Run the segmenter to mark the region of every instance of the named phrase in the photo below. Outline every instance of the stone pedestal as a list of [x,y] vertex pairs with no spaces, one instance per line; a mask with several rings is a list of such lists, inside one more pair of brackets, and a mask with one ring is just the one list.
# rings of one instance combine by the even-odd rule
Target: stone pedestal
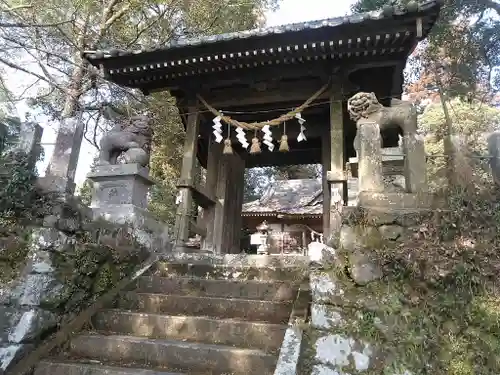
[[405,159],[404,171],[405,175],[406,191],[410,193],[415,193],[427,191],[428,183],[427,185],[426,166],[426,155],[423,137],[416,134],[406,134],[403,139]]
[[135,231],[138,241],[153,250],[168,250],[168,236],[167,227],[146,210],[148,190],[155,183],[150,177],[147,169],[137,164],[112,165],[99,166],[87,176],[94,184],[94,188],[91,206],[95,218],[101,217],[110,222],[130,225]]
[[363,191],[382,192],[384,189],[382,174],[382,158],[381,149],[382,147],[380,129],[378,124],[373,122],[367,122],[360,120],[357,125],[357,134],[355,142],[355,146],[359,162],[359,192]]

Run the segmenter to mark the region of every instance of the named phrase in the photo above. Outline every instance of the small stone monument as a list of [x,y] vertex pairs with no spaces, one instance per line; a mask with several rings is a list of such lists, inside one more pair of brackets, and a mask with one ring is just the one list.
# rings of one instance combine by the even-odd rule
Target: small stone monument
[[[155,219],[147,210],[147,202],[148,190],[154,183],[149,174],[150,147],[152,135],[149,118],[142,116],[136,116],[117,124],[111,131],[104,135],[100,143],[101,150],[98,165],[87,177],[94,182],[94,186],[91,207],[93,211],[94,217],[102,217],[108,221],[123,224],[127,224],[134,228],[139,236],[138,240],[151,248],[164,247],[167,240],[166,226]],[[123,163],[118,162],[123,156]]]
[[379,125],[373,122],[362,120],[357,121],[357,133],[354,146],[358,157],[359,192],[368,191],[380,192],[384,190],[384,186],[382,172],[381,138]]
[[85,126],[81,119],[76,117],[63,119],[58,130],[54,150],[52,155],[44,177],[39,178],[38,184],[44,191],[59,194],[65,197],[72,196],[75,190],[75,175]]
[[[29,168],[35,168],[37,162],[42,150],[41,141],[43,133],[43,128],[38,124],[31,122],[23,122],[20,126],[20,134],[17,143],[12,147],[5,150],[6,154],[10,154],[10,158],[15,158],[15,154],[20,152],[24,154],[28,155]],[[0,171],[0,175],[4,175],[4,172]]]

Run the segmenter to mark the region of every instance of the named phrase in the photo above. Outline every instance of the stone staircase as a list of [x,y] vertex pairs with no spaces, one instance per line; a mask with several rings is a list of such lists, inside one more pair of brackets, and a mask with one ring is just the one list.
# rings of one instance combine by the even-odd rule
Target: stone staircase
[[184,261],[158,262],[148,275],[139,278],[135,284],[121,294],[112,308],[100,312],[92,319],[93,331],[80,333],[72,338],[64,352],[43,361],[36,368],[34,375],[180,375],[184,374],[243,375],[273,375],[284,335],[300,283],[304,276],[303,268],[290,265],[282,267],[261,266],[270,257],[248,256],[252,261],[238,262],[234,265]]

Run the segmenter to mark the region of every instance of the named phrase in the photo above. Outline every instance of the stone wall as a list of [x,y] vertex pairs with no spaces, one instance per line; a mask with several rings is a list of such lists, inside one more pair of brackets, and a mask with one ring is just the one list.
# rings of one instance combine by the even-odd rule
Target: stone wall
[[45,219],[43,226],[28,228],[24,231],[25,241],[18,242],[23,246],[19,250],[21,254],[26,254],[24,267],[19,267],[19,275],[13,274],[13,279],[0,285],[0,372],[5,371],[23,355],[34,348],[37,343],[94,301],[124,277],[131,274],[149,255],[149,251],[137,243],[130,228],[101,221],[90,221],[84,207],[72,207],[67,201],[54,208],[54,212],[65,212],[64,216],[49,215]]
[[404,310],[403,297],[397,289],[391,290],[384,279],[385,273],[383,254],[386,248],[396,249],[406,239],[423,235],[421,231],[426,229],[420,225],[428,214],[417,212],[385,212],[359,209],[345,217],[341,232],[339,249],[325,248],[311,249],[315,267],[310,272],[310,286],[312,299],[310,324],[304,336],[299,373],[315,375],[345,375],[368,374],[407,375],[411,374],[393,353],[384,346],[384,335],[389,333],[392,316]]

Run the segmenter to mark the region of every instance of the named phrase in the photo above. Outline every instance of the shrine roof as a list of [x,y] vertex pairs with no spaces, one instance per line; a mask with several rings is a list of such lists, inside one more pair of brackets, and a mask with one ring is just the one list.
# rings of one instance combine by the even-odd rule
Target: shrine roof
[[173,82],[183,78],[187,83],[192,77],[234,70],[279,64],[299,63],[317,59],[332,60],[344,60],[354,57],[370,59],[374,56],[389,59],[391,55],[403,60],[419,40],[425,38],[438,18],[442,0],[432,0],[419,3],[411,2],[405,7],[394,6],[386,7],[382,10],[322,20],[284,25],[196,38],[180,38],[157,48],[134,51],[113,50],[84,52],[83,57],[93,65],[102,68],[107,79],[124,86],[139,88],[148,91],[152,89],[166,89],[175,86]]
[[293,215],[314,216],[323,214],[322,198],[322,183],[320,179],[295,179],[293,180],[278,180],[269,184],[261,198],[243,205],[242,214],[244,216]]

